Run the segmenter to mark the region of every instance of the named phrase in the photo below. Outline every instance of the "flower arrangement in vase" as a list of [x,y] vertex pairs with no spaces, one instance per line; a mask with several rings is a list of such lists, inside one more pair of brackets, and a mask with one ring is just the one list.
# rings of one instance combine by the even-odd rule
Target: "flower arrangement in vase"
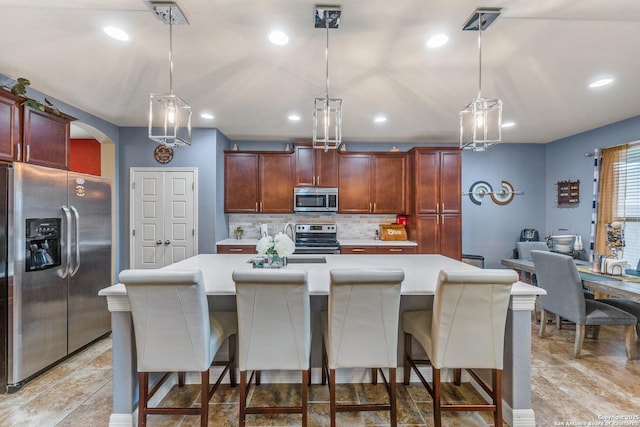
[[262,237],[257,243],[256,248],[258,254],[265,256],[267,259],[267,263],[264,267],[273,268],[280,268],[283,264],[283,258],[291,254],[295,251],[295,243],[286,234],[278,233],[275,237],[269,236]]

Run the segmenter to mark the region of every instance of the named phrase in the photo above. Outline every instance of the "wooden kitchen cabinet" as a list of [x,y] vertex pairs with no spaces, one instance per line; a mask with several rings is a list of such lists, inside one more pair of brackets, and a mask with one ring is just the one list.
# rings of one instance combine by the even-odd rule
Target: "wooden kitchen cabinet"
[[256,245],[216,245],[218,255],[219,254],[257,254]]
[[21,140],[20,125],[20,102],[18,97],[7,91],[0,90],[0,161],[11,162],[17,159],[16,151],[19,146]]
[[416,188],[415,195],[415,213],[420,214],[435,214],[460,213],[461,209],[461,158],[459,150],[453,151],[422,149],[415,149],[414,156],[414,176]]
[[460,260],[462,255],[461,236],[461,214],[449,214],[445,215],[419,215],[416,220],[415,235],[413,239],[417,241],[418,245],[418,249],[417,253],[428,254],[440,254],[451,258]]
[[339,213],[365,213],[394,214],[403,213],[406,209],[406,157],[404,153],[365,154],[360,153],[356,154],[339,154],[339,180],[338,184],[339,192]]
[[23,107],[22,148],[22,153],[18,153],[19,160],[28,163],[55,168],[68,170],[69,166],[70,144],[70,124],[73,118],[64,114],[58,115],[24,106]]
[[461,154],[459,150],[426,148],[416,148],[411,150],[409,155],[410,169],[410,185],[412,197],[409,203],[409,211],[410,215],[407,228],[410,239],[418,242],[418,253],[428,253],[441,254],[456,259],[461,259],[462,254],[461,241]]
[[416,246],[368,246],[364,245],[362,246],[340,246],[340,254],[409,254],[416,254]]
[[295,173],[294,186],[309,187],[338,187],[338,159],[337,150],[329,150],[325,152],[323,149],[314,149],[310,143],[294,143],[295,151]]
[[279,152],[268,153],[225,152],[225,212],[232,213],[293,213],[293,193],[294,159],[292,154]]
[[376,246],[340,246],[340,254],[377,254],[378,252]]
[[378,249],[378,254],[415,254],[417,249],[415,246],[380,246],[376,248]]

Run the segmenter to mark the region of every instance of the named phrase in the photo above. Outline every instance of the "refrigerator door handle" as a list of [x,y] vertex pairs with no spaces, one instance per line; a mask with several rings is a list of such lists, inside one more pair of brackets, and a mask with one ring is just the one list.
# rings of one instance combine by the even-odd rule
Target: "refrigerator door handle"
[[75,241],[74,240],[75,247],[75,266],[70,273],[71,276],[74,276],[80,268],[80,252],[79,229],[79,212],[74,206],[70,206],[70,209],[73,214],[75,218],[74,224],[75,232],[75,237],[74,235]]
[[61,208],[64,213],[66,221],[65,228],[66,226],[66,245],[65,243],[66,251],[66,261],[63,272],[61,277],[64,278],[69,274],[70,268],[70,264],[71,250],[70,246],[71,236],[71,224],[72,220],[70,210],[65,206],[61,206]]

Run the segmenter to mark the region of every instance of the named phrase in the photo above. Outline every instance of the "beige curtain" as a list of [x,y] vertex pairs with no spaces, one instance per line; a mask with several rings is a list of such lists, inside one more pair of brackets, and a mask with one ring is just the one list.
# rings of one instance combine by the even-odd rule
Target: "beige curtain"
[[604,149],[603,148],[600,171],[600,182],[598,194],[598,205],[595,248],[594,253],[611,255],[606,243],[606,224],[619,219],[615,216],[618,203],[618,195],[626,184],[626,177],[620,173],[619,165],[626,163],[628,144]]

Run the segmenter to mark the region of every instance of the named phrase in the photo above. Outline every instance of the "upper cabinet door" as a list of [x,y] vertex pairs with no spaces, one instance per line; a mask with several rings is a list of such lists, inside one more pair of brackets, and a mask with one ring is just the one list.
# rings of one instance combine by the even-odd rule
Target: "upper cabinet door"
[[20,130],[20,107],[18,98],[6,91],[0,90],[0,161],[5,161],[10,162],[15,160],[19,160],[16,155],[16,150],[21,139]]
[[314,151],[316,176],[315,185],[319,187],[338,187],[338,155],[337,150],[330,150],[326,151],[319,149],[313,149]]
[[372,156],[373,166],[373,203],[372,212],[377,213],[394,214],[403,213],[405,209],[406,195],[405,185],[406,173],[406,163],[404,154],[395,155],[386,153],[386,154]]
[[437,151],[418,151],[416,154],[415,186],[416,190],[415,199],[416,197],[416,208],[418,214],[434,214],[439,213],[439,193],[440,171],[440,153]]
[[225,165],[225,169],[224,173],[225,179],[225,212],[236,213],[255,213],[259,211],[259,155],[248,153],[225,153],[224,161]]
[[326,152],[320,149],[315,149],[310,144],[295,145],[295,177],[294,186],[338,187],[338,167],[337,154],[336,150],[329,150]]
[[444,214],[461,213],[461,204],[462,196],[460,175],[461,177],[461,156],[459,151],[445,152],[441,152],[440,177],[440,195],[441,209],[440,213]]
[[371,156],[366,154],[347,154],[338,155],[339,163],[339,200],[338,207],[340,213],[372,213],[371,168]]
[[68,170],[69,164],[70,134],[70,119],[64,116],[60,116],[23,106],[23,149],[22,160],[25,162],[55,168]]
[[260,154],[260,194],[259,211],[262,213],[289,213],[293,212],[293,193],[294,171],[294,158],[292,154],[288,153],[272,153],[267,154]]
[[315,186],[315,160],[314,149],[309,145],[295,145],[295,179],[294,186]]

